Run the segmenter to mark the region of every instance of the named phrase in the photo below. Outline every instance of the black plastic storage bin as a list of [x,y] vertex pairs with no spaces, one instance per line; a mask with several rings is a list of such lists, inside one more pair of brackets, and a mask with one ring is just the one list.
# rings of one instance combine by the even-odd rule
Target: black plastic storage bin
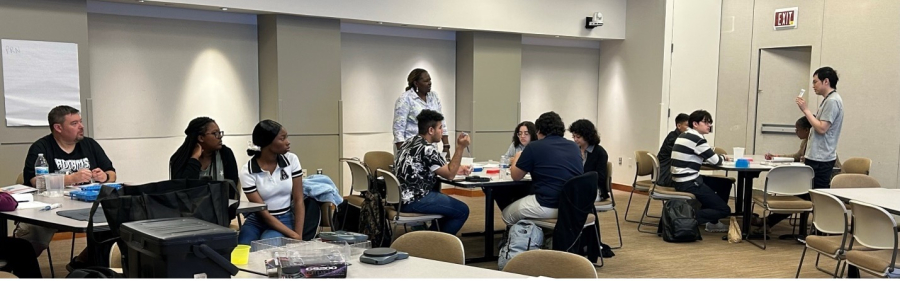
[[234,230],[194,218],[166,218],[123,223],[120,231],[122,241],[128,245],[128,253],[125,259],[125,276],[129,278],[194,278],[196,274],[205,273],[207,278],[229,278],[237,273],[237,268],[227,259],[237,244],[237,234]]

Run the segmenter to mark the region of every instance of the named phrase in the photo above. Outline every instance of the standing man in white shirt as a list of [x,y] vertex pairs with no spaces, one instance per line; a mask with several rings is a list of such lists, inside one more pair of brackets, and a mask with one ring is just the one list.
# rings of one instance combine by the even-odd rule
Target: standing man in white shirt
[[[436,93],[431,91],[432,81],[429,73],[423,69],[418,68],[411,71],[407,79],[408,83],[406,90],[397,100],[395,104],[393,123],[392,127],[393,135],[393,140],[396,152],[404,142],[419,134],[418,122],[416,118],[423,109],[427,109],[442,113],[442,105]],[[450,144],[447,131],[446,122],[442,122],[442,128],[443,134],[440,141],[444,144],[442,152],[449,158]]]

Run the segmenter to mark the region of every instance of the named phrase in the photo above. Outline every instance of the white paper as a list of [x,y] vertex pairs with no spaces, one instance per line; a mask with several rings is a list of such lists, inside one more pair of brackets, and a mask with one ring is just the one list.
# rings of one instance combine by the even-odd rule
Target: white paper
[[794,158],[792,157],[773,157],[772,160],[774,162],[793,162],[794,160]]
[[7,126],[48,126],[47,113],[53,108],[60,105],[68,105],[81,110],[78,59],[78,46],[74,43],[66,43],[3,39],[0,42],[2,47],[3,79]]
[[33,187],[20,184],[16,184],[9,186],[0,188],[0,191],[7,192],[11,194],[16,194],[33,192],[37,190],[37,189]]
[[34,201],[33,195],[29,193],[27,194],[11,194],[11,195],[16,201],[21,203],[23,202],[27,202]]
[[25,209],[42,208],[48,206],[50,206],[50,204],[38,201],[34,201],[30,202],[23,202],[18,205],[17,209]]

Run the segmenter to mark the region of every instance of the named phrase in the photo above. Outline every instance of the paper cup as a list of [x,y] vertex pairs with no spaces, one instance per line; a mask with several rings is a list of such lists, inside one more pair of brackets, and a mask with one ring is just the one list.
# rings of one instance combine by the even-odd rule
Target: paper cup
[[735,159],[739,159],[744,157],[745,148],[741,147],[734,147],[733,149],[734,157]]

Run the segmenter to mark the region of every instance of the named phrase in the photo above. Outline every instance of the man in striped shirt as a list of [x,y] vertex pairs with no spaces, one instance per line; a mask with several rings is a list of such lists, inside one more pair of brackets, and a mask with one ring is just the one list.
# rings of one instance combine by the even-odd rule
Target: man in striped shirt
[[672,177],[677,191],[694,194],[696,198],[701,204],[701,208],[697,213],[698,223],[706,224],[706,232],[726,232],[729,227],[718,220],[727,217],[730,213],[730,209],[726,202],[731,188],[731,183],[718,182],[711,178],[700,175],[699,171],[703,162],[714,165],[720,165],[727,159],[722,155],[717,155],[703,136],[711,132],[713,122],[710,113],[704,110],[698,110],[690,114],[688,121],[689,128],[676,139],[672,152]]

